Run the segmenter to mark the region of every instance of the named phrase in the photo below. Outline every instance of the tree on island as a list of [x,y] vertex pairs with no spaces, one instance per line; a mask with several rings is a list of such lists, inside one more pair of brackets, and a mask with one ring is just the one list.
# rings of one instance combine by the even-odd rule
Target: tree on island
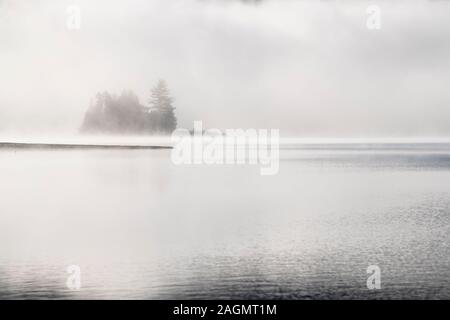
[[173,100],[170,96],[167,86],[161,79],[151,92],[150,108],[140,104],[139,99],[135,93],[130,90],[121,92],[123,93],[119,96],[112,95],[106,91],[102,93],[97,93],[95,97],[95,102],[92,103],[87,111],[80,132],[94,134],[171,134],[176,128],[177,121],[172,104]]
[[152,120],[152,126],[157,132],[166,133],[172,133],[176,128],[177,124],[177,120],[174,111],[175,109],[172,105],[173,99],[170,95],[166,84],[164,80],[159,80],[157,84],[151,91],[151,97],[149,102],[151,106],[150,109],[150,113]]

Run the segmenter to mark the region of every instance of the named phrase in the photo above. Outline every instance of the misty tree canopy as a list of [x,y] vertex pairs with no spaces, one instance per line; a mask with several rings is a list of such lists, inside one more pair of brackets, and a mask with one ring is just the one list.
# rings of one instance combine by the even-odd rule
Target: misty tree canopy
[[95,97],[95,101],[90,106],[85,115],[84,121],[81,128],[81,132],[86,133],[134,134],[170,134],[176,129],[177,121],[174,111],[175,109],[172,105],[173,99],[170,95],[166,83],[161,79],[151,91],[150,107],[145,106],[140,104],[138,97],[131,91],[123,91],[120,96],[112,95],[107,92],[97,93]]

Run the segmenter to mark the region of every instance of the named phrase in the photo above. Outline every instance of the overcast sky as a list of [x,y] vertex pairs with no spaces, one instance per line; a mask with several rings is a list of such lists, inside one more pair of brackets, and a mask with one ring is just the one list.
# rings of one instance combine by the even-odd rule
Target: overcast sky
[[[310,0],[262,1],[255,4],[247,1],[165,0],[0,0],[0,134],[31,134],[36,132],[65,133],[77,132],[92,96],[98,91],[120,92],[124,89],[133,89],[139,96],[142,103],[147,104],[150,89],[159,78],[165,78],[174,97],[180,127],[191,128],[194,120],[203,120],[205,126],[219,128],[279,128],[282,135],[310,137],[450,136],[450,1],[368,1]],[[76,4],[81,8],[81,29],[72,31],[67,28],[67,5]],[[381,9],[381,30],[368,30],[366,7],[376,3]]]

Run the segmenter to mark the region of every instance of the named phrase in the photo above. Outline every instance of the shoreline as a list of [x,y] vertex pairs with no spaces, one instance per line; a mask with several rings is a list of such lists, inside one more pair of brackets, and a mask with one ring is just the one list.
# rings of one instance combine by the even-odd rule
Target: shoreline
[[172,149],[172,146],[154,145],[126,145],[92,144],[76,144],[42,143],[29,143],[7,142],[0,142],[0,149],[133,149],[137,150],[142,149]]

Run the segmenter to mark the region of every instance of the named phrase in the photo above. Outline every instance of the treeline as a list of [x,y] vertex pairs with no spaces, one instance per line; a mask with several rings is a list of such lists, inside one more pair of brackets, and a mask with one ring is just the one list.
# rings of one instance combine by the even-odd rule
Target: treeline
[[97,133],[120,134],[170,134],[176,129],[177,121],[174,111],[173,100],[169,93],[166,83],[161,79],[152,90],[149,102],[150,107],[140,104],[139,99],[132,91],[125,91],[119,96],[113,95],[107,92],[97,93],[95,97],[95,102],[92,103],[86,113],[81,129],[81,133],[97,134]]

